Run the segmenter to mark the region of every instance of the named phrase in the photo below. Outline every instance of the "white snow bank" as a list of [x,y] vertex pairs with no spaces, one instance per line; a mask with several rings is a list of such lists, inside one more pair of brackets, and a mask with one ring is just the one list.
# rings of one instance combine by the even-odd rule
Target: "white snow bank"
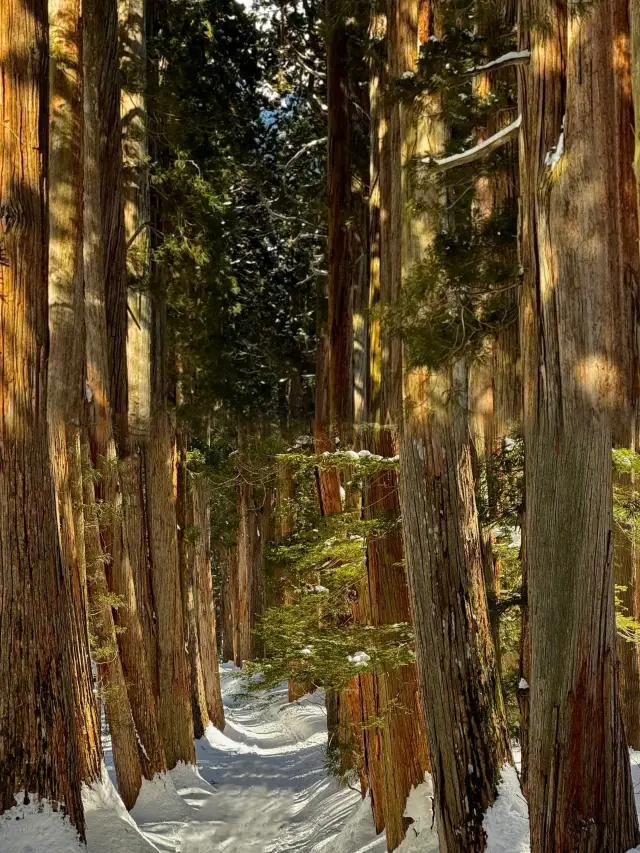
[[529,853],[530,849],[529,834],[528,811],[527,804],[521,792],[518,778],[515,768],[506,764],[503,768],[496,801],[487,811],[484,821],[484,827],[487,834],[487,853]]
[[88,853],[149,853],[158,849],[151,841],[143,835],[131,814],[128,812],[112,782],[107,769],[103,763],[101,780],[90,787],[83,787],[82,799],[85,811],[86,831]]
[[189,807],[179,795],[174,784],[173,774],[177,774],[179,779],[180,770],[176,769],[170,773],[159,774],[152,780],[143,780],[142,787],[134,807],[131,812],[131,816],[137,824],[151,823],[157,821],[184,821],[188,819],[191,813]]
[[16,794],[17,805],[0,816],[0,851],[6,853],[78,853],[83,849],[75,830],[66,817],[54,810],[48,801],[39,801],[32,795],[28,804],[24,806],[24,793]]

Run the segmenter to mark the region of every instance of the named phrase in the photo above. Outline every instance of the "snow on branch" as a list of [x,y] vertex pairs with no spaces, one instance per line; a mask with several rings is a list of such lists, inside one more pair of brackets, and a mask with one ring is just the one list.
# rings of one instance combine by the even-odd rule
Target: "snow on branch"
[[439,159],[427,156],[421,159],[421,162],[431,167],[436,172],[444,171],[474,162],[486,156],[507,143],[518,134],[521,123],[521,115],[516,120],[502,129],[498,132],[475,146],[462,152]]
[[325,136],[311,141],[302,146],[290,159],[286,164],[285,170],[295,161],[309,150],[328,141],[328,137]]
[[528,64],[530,59],[530,50],[523,50],[521,51],[511,51],[485,64],[472,67],[466,74],[471,75],[481,74],[485,72],[498,70],[509,67]]

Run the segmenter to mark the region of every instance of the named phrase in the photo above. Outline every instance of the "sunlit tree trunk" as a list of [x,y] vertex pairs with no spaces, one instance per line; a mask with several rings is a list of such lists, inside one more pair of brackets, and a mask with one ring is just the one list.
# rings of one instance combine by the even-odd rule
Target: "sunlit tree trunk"
[[[126,455],[121,465],[125,532],[134,583],[147,663],[154,695],[158,696],[157,640],[151,587],[146,498],[143,457],[150,430],[151,387],[150,382],[151,360],[151,298],[149,290],[150,256],[149,226],[150,215],[146,94],[146,0],[120,0],[118,5],[120,56],[122,148],[122,182],[126,247],[127,313],[126,367],[128,394]],[[116,314],[120,319],[122,311],[120,304]]]
[[[378,57],[372,66],[370,80],[370,223],[369,298],[370,302],[366,406],[363,420],[369,425],[362,429],[362,446],[373,453],[388,457],[397,454],[396,435],[400,404],[401,343],[381,330],[377,312],[390,304],[394,280],[390,273],[391,249],[388,214],[391,188],[391,141],[389,133],[390,103],[384,98],[386,70]],[[421,783],[429,766],[427,745],[415,664],[391,672],[360,676],[365,719],[382,719],[382,726],[364,727],[365,766],[377,831],[386,828],[387,848],[393,851],[405,837],[407,821],[404,817],[406,799],[412,787]],[[359,593],[360,618],[365,624],[379,625],[410,621],[408,592],[403,562],[402,534],[398,528],[372,537],[367,546],[367,577]],[[397,472],[388,471],[368,479],[363,489],[363,511],[365,519],[399,519]],[[386,16],[377,13],[371,20],[372,35],[378,39],[385,36]]]
[[42,0],[8,1],[0,14],[0,288],[0,528],[0,721],[0,813],[16,805],[15,793],[26,792],[19,802],[28,802],[31,795],[62,805],[83,838],[85,826],[79,788],[84,770],[78,749],[73,678],[86,670],[78,655],[86,655],[86,647],[74,642],[76,614],[67,569],[61,557],[56,520],[56,499],[50,463],[45,390],[47,386],[47,280],[48,226],[46,156],[48,145],[48,4]]
[[[84,15],[85,25],[85,244],[84,251],[87,394],[89,416],[88,425],[92,465],[99,475],[95,488],[100,513],[99,526],[108,588],[121,604],[115,611],[117,644],[136,730],[140,765],[147,779],[166,768],[156,717],[155,702],[147,663],[132,571],[123,521],[122,493],[113,418],[119,414],[112,401],[126,406],[126,331],[117,315],[113,294],[110,312],[109,288],[118,290],[125,277],[124,256],[118,269],[112,243],[124,241],[122,217],[112,207],[122,208],[122,192],[116,178],[120,167],[119,121],[108,125],[109,133],[116,136],[116,142],[105,138],[107,120],[111,119],[112,82],[105,79],[111,73],[116,76],[115,88],[118,98],[117,65],[113,66],[111,53],[117,50],[117,16],[112,0],[91,4]],[[121,418],[119,436],[122,450],[126,445],[126,409],[124,422]],[[99,48],[105,38],[116,45],[104,51]]]
[[51,67],[50,71],[49,162],[49,322],[50,345],[48,362],[47,401],[51,457],[56,493],[56,504],[60,545],[64,567],[68,573],[74,608],[71,630],[76,650],[72,659],[77,666],[73,681],[75,696],[74,714],[82,778],[89,785],[100,776],[101,747],[96,705],[91,687],[92,679],[88,645],[87,595],[82,504],[80,425],[84,394],[84,297],[82,255],[83,171],[82,147],[83,129],[83,104],[81,58],[82,29],[79,0],[52,0],[49,4]]
[[[416,656],[427,730],[434,787],[434,809],[441,848],[449,853],[468,853],[485,849],[484,812],[494,800],[502,766],[510,756],[499,677],[490,633],[483,573],[480,532],[475,502],[468,423],[466,418],[467,376],[463,364],[434,371],[414,370],[405,377],[403,421],[400,436],[400,499],[409,585],[416,636]],[[402,158],[401,175],[396,172],[390,205],[391,220],[401,229],[401,262],[394,275],[406,276],[428,247],[434,235],[438,216],[408,217],[407,204],[416,198],[417,188],[408,165],[410,158],[443,148],[443,128],[431,113],[437,105],[423,102],[424,117],[417,121],[415,109],[402,108],[398,117]],[[419,42],[433,34],[436,8],[402,0],[392,3],[389,23],[390,72],[393,77],[414,71]],[[424,199],[438,208],[438,199]]]
[[[621,188],[616,133],[617,44],[621,34],[616,21],[616,3],[592,5],[586,15],[569,15],[566,7],[533,0],[522,9],[521,47],[531,47],[531,64],[521,75],[521,171],[524,281],[520,334],[524,345],[524,432],[526,459],[525,553],[530,614],[531,676],[528,788],[532,853],[599,851],[621,853],[638,844],[639,836],[626,741],[618,697],[613,577],[611,479],[612,418],[624,407],[618,379],[624,379],[627,348],[620,345],[618,320],[621,255],[619,245],[617,205]],[[545,20],[545,28],[523,29],[532,20]]]

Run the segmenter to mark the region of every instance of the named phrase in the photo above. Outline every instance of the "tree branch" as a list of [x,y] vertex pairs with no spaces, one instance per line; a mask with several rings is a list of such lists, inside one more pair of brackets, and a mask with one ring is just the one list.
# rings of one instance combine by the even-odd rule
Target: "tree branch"
[[521,115],[516,120],[492,136],[473,147],[462,152],[439,159],[431,157],[425,157],[421,159],[422,163],[431,167],[432,171],[439,172],[444,171],[471,163],[481,159],[506,144],[518,134],[521,123]]
[[483,65],[475,66],[465,73],[465,76],[470,76],[514,66],[524,65],[528,65],[530,60],[530,50],[523,50],[521,51],[511,51]]

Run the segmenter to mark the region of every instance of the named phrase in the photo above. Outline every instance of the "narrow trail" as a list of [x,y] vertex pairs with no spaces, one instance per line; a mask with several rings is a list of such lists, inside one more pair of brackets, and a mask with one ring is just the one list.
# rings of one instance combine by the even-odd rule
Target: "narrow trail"
[[[386,848],[383,836],[375,837],[368,801],[361,802],[360,795],[327,775],[325,767],[326,713],[322,694],[309,696],[297,703],[288,704],[286,687],[263,694],[246,694],[244,681],[230,668],[222,671],[222,686],[226,715],[224,734],[211,727],[196,745],[197,768],[179,766],[164,779],[145,784],[131,816],[142,836],[128,843],[127,853],[155,850],[169,853],[295,853],[382,853]],[[108,853],[100,849],[99,836],[104,829],[88,815],[88,846],[91,853]],[[109,765],[110,753],[106,744],[106,758]]]

